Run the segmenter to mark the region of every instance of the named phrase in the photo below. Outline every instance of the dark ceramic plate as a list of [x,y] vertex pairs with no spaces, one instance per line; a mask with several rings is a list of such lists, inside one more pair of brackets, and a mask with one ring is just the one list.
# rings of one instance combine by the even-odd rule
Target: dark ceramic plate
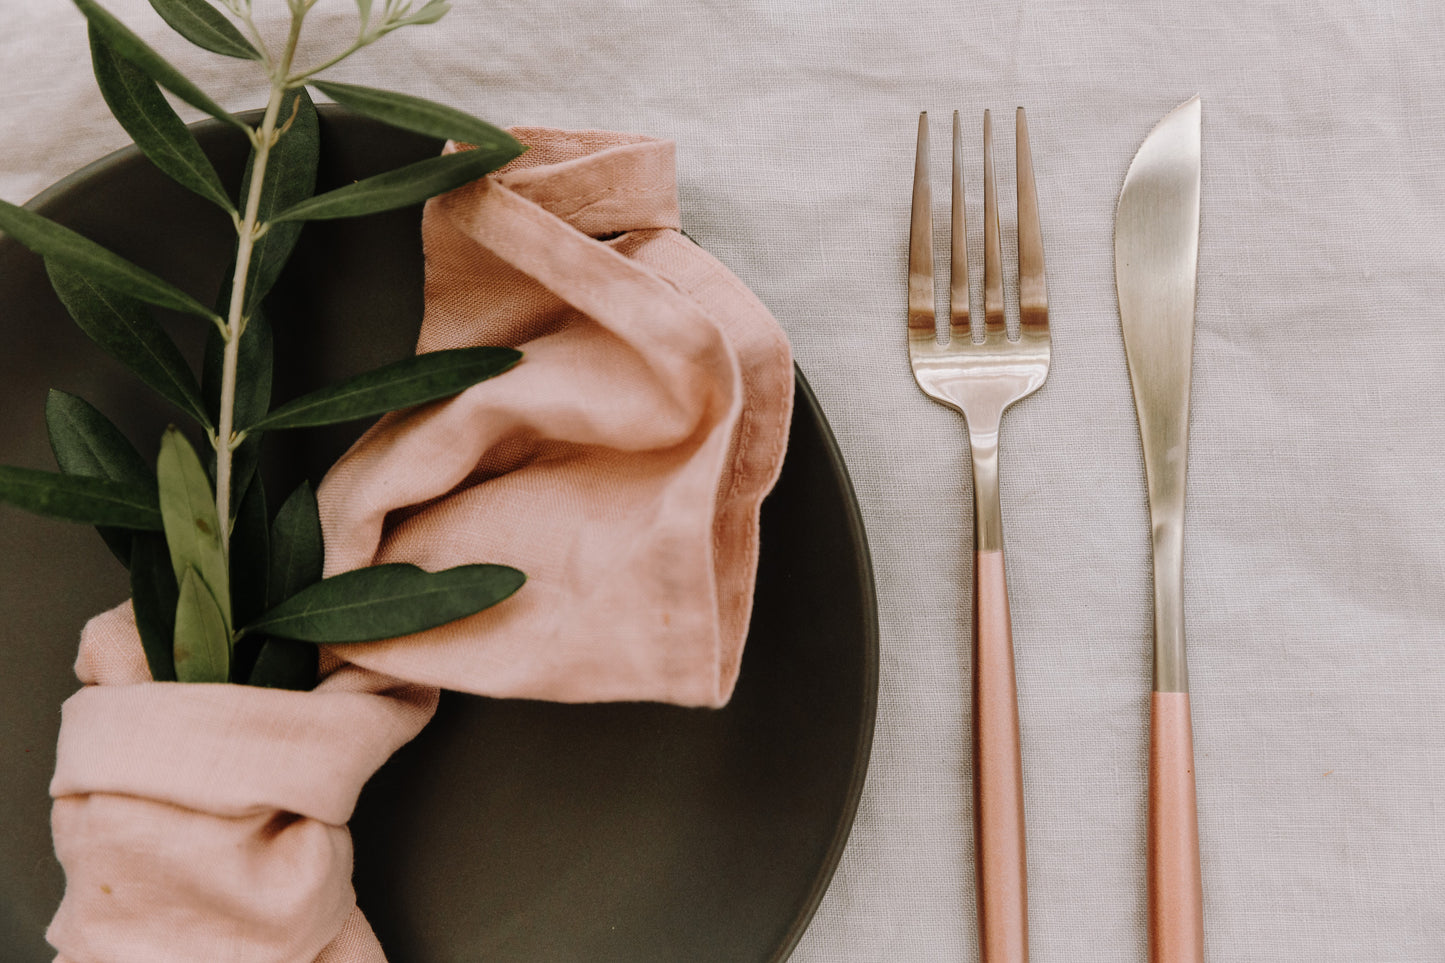
[[[739,684],[730,705],[718,712],[645,704],[575,706],[445,695],[435,720],[368,783],[353,821],[358,899],[394,963],[442,961],[760,961],[786,959],[813,914],[839,859],[862,788],[874,725],[878,655],[874,589],[863,529],[846,471],[819,406],[800,374],[790,444],[781,480],[763,508],[760,584]],[[47,794],[61,703],[75,688],[71,664],[85,618],[127,597],[126,576],[92,531],[0,508],[0,955],[12,963],[51,960],[42,935],[64,888],[50,843]],[[311,223],[269,303],[278,344],[277,399],[410,354],[421,314],[420,208],[360,220]],[[55,301],[38,258],[0,237],[0,462],[51,468],[42,416],[47,387],[79,394],[108,412],[145,452],[172,415],[83,336]],[[217,289],[233,236],[227,217],[170,182],[132,149],[84,168],[30,204],[206,300]],[[438,142],[323,109],[322,189],[437,153]],[[316,481],[359,431],[349,427],[268,435],[272,501],[304,478]],[[201,142],[234,188],[247,152],[244,140],[214,122],[196,127]],[[179,344],[195,360],[205,332],[195,318],[165,317]]]

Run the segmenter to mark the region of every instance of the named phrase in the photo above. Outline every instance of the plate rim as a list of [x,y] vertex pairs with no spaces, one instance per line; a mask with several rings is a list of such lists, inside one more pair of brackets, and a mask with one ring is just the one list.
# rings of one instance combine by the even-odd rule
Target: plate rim
[[801,941],[833,880],[852,832],[871,760],[871,753],[876,724],[880,667],[880,636],[875,575],[860,505],[837,439],[817,397],[796,360],[794,370],[797,393],[804,401],[818,425],[826,456],[841,484],[848,511],[848,534],[855,547],[855,572],[860,588],[864,620],[865,670],[863,680],[865,695],[847,797],[830,845],[808,897],[770,963],[782,963],[788,959]]

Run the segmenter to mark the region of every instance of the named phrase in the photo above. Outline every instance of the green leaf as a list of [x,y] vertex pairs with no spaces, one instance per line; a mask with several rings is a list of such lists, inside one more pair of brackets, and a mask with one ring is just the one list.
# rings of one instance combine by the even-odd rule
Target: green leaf
[[257,474],[252,478],[241,499],[231,537],[229,565],[232,601],[236,624],[244,624],[264,613],[269,606],[268,587],[270,562],[269,523],[264,482]]
[[74,0],[75,4],[93,27],[118,54],[128,60],[162,86],[190,105],[222,121],[249,132],[251,128],[218,105],[119,20],[92,0]]
[[155,476],[144,460],[118,428],[99,411],[82,398],[52,388],[48,393],[45,413],[50,442],[58,463],[63,472],[70,475],[105,478],[143,488],[155,486]]
[[194,449],[179,430],[170,426],[163,436],[157,468],[160,508],[173,567],[178,583],[183,583],[186,571],[194,569],[220,607],[226,627],[232,625],[229,575],[210,479]]
[[207,427],[212,425],[194,375],[177,347],[141,302],[97,284],[82,274],[61,264],[47,261],[47,270],[56,293],[82,331],[106,352],[126,366],[156,392]]
[[234,214],[236,209],[221,183],[219,176],[188,128],[176,113],[152,79],[113,51],[92,25],[89,31],[94,72],[101,92],[115,117],[145,155],[163,172],[188,189]]
[[[270,225],[265,233],[254,242],[243,302],[244,311],[249,315],[258,309],[262,300],[275,284],[294,248],[305,223],[297,221],[273,222],[276,213],[303,202],[314,194],[320,147],[318,118],[313,102],[304,88],[299,88],[282,103],[282,117],[291,118],[289,127],[271,148],[257,210],[258,222]],[[242,198],[249,195],[252,164],[248,163],[241,190]]]
[[171,27],[194,44],[209,51],[239,59],[262,60],[261,54],[249,43],[235,26],[205,0],[150,0],[152,6]]
[[353,570],[322,580],[280,603],[246,629],[280,637],[323,643],[363,642],[397,637],[432,628],[478,612],[510,596],[526,581],[522,572],[506,566],[484,564],[464,565],[431,574],[411,564],[387,564]]
[[152,304],[199,316],[214,321],[220,320],[216,314],[187,294],[83,236],[39,215],[4,201],[0,201],[0,228],[17,241],[48,260],[77,270],[105,286]]
[[361,32],[365,33],[370,20],[370,16],[372,4],[372,0],[356,0],[360,20]]
[[396,25],[418,25],[434,23],[438,21],[450,11],[450,3],[445,0],[430,0],[415,13],[400,20]]
[[240,509],[241,498],[260,469],[262,436],[254,436],[244,440],[232,453],[232,483],[233,493],[230,510],[233,524]]
[[130,568],[132,603],[137,626],[152,677],[156,681],[176,681],[174,653],[175,627],[178,599],[178,588],[164,537],[158,533],[138,533],[133,537]]
[[222,683],[229,681],[230,633],[221,607],[202,576],[194,568],[187,566],[180,577],[173,649],[175,673],[179,682]]
[[[74,476],[105,478],[153,490],[156,484],[152,471],[124,435],[99,411],[79,397],[53,389],[48,394],[45,412],[50,444],[62,473]],[[129,566],[133,534],[129,530],[102,527],[97,531],[122,564]]]
[[[264,483],[259,475],[253,475],[240,497],[229,547],[229,565],[234,623],[242,624],[259,616],[268,608],[268,584],[270,559],[269,526]],[[258,637],[241,640],[233,645],[231,659],[231,682],[246,683],[265,639]]]
[[311,85],[348,109],[392,126],[443,139],[448,139],[494,150],[512,150],[515,157],[527,148],[506,132],[460,110],[418,97],[366,87],[328,81],[314,80]]
[[275,217],[274,221],[333,219],[360,216],[413,205],[471,182],[500,167],[519,154],[519,150],[490,150],[479,148],[426,159],[316,196],[291,207]]
[[308,480],[302,483],[287,499],[278,511],[272,524],[270,536],[270,563],[268,596],[272,603],[279,603],[321,580],[324,566],[324,544],[317,500]]
[[319,650],[315,644],[295,640],[270,638],[264,640],[248,680],[251,685],[256,686],[301,691],[308,691],[315,687],[318,672]]
[[40,515],[94,525],[140,530],[160,530],[161,516],[157,506],[155,491],[110,479],[67,475],[11,466],[0,466],[0,501]]
[[[320,581],[323,573],[324,556],[323,539],[316,498],[309,482],[303,482],[282,505],[273,521],[270,536],[271,552],[268,595],[274,604]],[[317,673],[317,649],[313,643],[263,637],[249,679],[249,684],[277,688],[308,690],[315,685]],[[237,647],[245,646],[250,640],[244,637]]]
[[331,424],[372,416],[450,396],[509,369],[523,356],[512,348],[474,347],[429,352],[399,361],[314,392],[279,408],[246,429],[250,431],[273,430]]

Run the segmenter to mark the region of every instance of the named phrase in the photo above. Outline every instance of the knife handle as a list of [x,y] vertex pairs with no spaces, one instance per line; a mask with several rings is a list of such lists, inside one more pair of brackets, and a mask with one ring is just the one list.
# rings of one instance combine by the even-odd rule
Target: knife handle
[[1188,692],[1154,692],[1151,701],[1148,837],[1149,955],[1150,963],[1202,963],[1204,958],[1203,905],[1190,708]]
[[1027,928],[1026,852],[1021,753],[1010,614],[1002,550],[981,550],[974,553],[973,640],[973,730],[976,881],[981,957],[982,963],[1027,963]]

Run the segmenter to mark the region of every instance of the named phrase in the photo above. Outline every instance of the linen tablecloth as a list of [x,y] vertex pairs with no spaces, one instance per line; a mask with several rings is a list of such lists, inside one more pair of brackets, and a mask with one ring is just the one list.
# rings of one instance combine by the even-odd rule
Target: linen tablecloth
[[[1150,616],[1149,543],[1141,458],[1112,285],[1112,212],[1127,162],[1156,119],[1194,93],[1204,96],[1203,209],[1185,567],[1208,947],[1211,960],[1433,962],[1445,959],[1445,340],[1445,10],[1436,3],[1022,3],[630,2],[457,3],[442,27],[399,31],[333,75],[443,100],[497,122],[631,130],[676,139],[685,230],[733,269],[778,316],[836,431],[863,509],[877,576],[882,635],[880,708],[870,772],[854,831],[836,877],[794,961],[922,961],[976,959],[968,749],[970,481],[963,423],[913,386],[904,345],[904,261],[916,112],[963,110],[974,272],[981,270],[981,110],[995,110],[1006,264],[1012,264],[1012,107],[1028,106],[1048,269],[1055,360],[1046,387],[1005,416],[1001,481],[1023,732],[1033,955],[1039,960],[1142,960],[1145,940],[1143,871]],[[0,8],[0,197],[19,204],[68,172],[126,142],[90,78],[83,20],[70,4],[5,2]],[[113,0],[107,5],[212,92],[244,72],[172,36],[143,0]],[[322,0],[309,21],[317,35],[344,36],[356,10],[347,0]],[[934,135],[935,200],[945,210],[946,137]],[[218,98],[229,109],[260,106],[255,88],[239,83]],[[255,0],[262,18],[282,16],[280,0]]]

